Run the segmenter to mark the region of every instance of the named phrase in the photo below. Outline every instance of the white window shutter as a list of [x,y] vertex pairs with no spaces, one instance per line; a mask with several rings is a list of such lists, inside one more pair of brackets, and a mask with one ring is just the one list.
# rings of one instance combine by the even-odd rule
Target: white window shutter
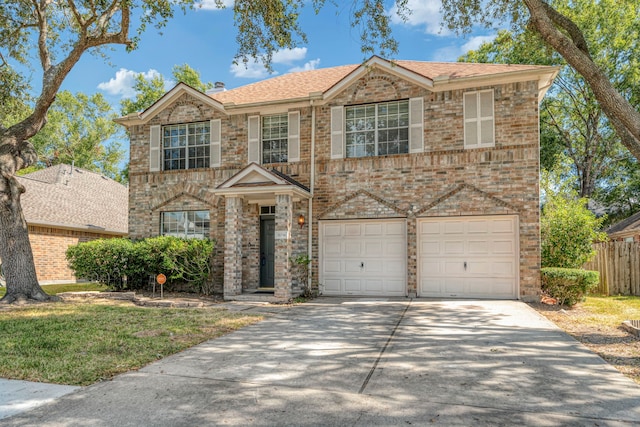
[[473,148],[478,146],[478,111],[477,92],[471,92],[467,93],[464,93],[463,98],[464,132],[464,148]]
[[150,145],[149,172],[161,171],[161,125],[154,125],[150,127]]
[[479,136],[480,144],[486,146],[495,144],[494,111],[494,90],[487,90],[479,93],[479,106],[480,132]]
[[248,119],[248,163],[260,163],[260,116],[249,116]]
[[344,134],[343,107],[341,106],[331,108],[331,159],[344,158]]
[[295,162],[300,161],[300,114],[299,110],[294,112],[288,112],[288,162]]
[[210,120],[210,167],[221,167],[221,119],[216,119],[214,120]]
[[494,105],[494,91],[492,89],[480,91],[464,93],[464,148],[486,147],[495,145]]
[[418,98],[411,98],[409,101],[409,125],[410,123],[409,139],[410,153],[419,153],[424,151],[424,114],[423,97]]

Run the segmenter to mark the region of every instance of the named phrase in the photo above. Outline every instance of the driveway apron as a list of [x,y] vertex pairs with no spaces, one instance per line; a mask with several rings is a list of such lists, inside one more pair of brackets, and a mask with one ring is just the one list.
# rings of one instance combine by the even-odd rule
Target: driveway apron
[[298,426],[441,425],[479,426],[511,425],[554,426],[558,425],[623,426],[640,424],[640,387],[523,303],[514,301],[462,301],[319,298],[307,304],[293,307],[256,324],[149,365],[143,369],[82,389],[34,410],[0,421],[0,425],[89,426],[292,425]]

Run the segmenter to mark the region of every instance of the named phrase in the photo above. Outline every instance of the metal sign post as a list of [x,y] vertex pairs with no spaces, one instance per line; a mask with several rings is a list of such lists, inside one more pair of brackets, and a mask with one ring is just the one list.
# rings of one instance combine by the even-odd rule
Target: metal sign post
[[[161,273],[156,276],[156,280],[159,285],[160,285],[161,299],[163,299],[163,286],[167,279],[165,275]],[[154,288],[154,292],[155,294],[155,290]]]

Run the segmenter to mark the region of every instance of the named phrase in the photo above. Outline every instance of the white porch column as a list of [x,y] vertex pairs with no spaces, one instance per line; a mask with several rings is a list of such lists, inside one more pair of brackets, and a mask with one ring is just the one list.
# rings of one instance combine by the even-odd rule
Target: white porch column
[[241,197],[234,196],[226,197],[225,218],[225,235],[224,258],[224,299],[242,294],[242,227],[243,201]]

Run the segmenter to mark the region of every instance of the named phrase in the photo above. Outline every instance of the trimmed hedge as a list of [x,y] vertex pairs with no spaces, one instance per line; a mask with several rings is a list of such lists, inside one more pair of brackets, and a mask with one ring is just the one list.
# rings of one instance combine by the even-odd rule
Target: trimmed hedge
[[599,284],[599,272],[580,269],[561,268],[553,267],[541,268],[542,290],[558,301],[558,304],[572,306],[578,302],[584,300],[585,295]]
[[77,277],[85,278],[105,285],[114,290],[132,290],[141,289],[148,285],[150,275],[165,274],[168,280],[166,285],[169,289],[173,285],[182,284],[187,286],[191,291],[207,294],[212,290],[207,284],[210,273],[210,261],[214,246],[214,241],[203,239],[184,239],[166,236],[162,236],[135,241],[123,238],[93,240],[69,247],[65,253],[70,267]]

